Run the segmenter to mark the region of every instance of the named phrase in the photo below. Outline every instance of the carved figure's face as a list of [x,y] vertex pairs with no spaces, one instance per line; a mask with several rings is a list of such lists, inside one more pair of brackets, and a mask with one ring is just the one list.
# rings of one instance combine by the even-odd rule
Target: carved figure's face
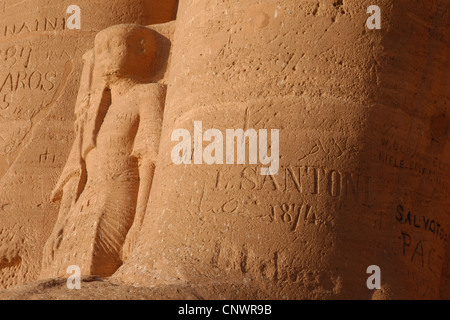
[[102,76],[135,77],[145,77],[150,75],[156,52],[156,44],[153,31],[145,27],[133,25],[118,25],[101,31],[96,37],[95,42],[95,67]]

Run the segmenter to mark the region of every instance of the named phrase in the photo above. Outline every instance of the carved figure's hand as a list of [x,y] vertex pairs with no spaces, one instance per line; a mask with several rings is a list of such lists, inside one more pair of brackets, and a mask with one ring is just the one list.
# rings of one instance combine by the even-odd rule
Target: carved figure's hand
[[51,197],[51,201],[54,202],[61,200],[61,207],[65,206],[69,206],[70,207],[75,201],[75,199],[77,195],[79,179],[78,178],[74,176],[62,186],[57,186],[53,191]]
[[43,250],[42,261],[42,265],[44,268],[49,267],[54,259],[54,256],[56,252],[60,245],[64,235],[64,228],[65,227],[56,225],[52,233],[48,239],[45,245]]
[[[44,247],[43,253],[43,257],[42,262],[44,267],[49,265],[54,258],[55,253],[58,249],[60,245],[64,235],[64,229],[67,223],[67,218],[70,211],[74,204],[77,191],[78,187],[78,180],[76,177],[72,177],[62,188],[56,188],[52,195],[52,201],[55,201],[54,198],[61,199],[59,214],[53,230]],[[56,191],[59,194],[55,195]]]
[[124,244],[122,248],[122,261],[126,261],[130,258],[131,254],[135,248],[138,238],[140,230],[134,223],[127,234]]

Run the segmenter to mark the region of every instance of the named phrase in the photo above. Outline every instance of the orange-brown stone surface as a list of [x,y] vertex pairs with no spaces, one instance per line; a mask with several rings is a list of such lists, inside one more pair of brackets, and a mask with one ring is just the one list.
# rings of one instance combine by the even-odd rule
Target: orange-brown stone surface
[[[146,25],[171,21],[175,17],[176,1],[130,0],[101,1],[97,0],[70,1],[66,0],[1,0],[0,8],[0,154],[0,288],[8,287],[35,279],[39,276],[42,251],[56,221],[60,203],[53,204],[50,200],[52,192],[66,162],[75,137],[74,124],[75,116],[74,109],[83,66],[82,56],[94,46],[94,38],[97,33],[109,26],[125,23]],[[69,6],[75,4],[81,8],[81,30],[71,30],[67,28],[67,19],[71,16],[65,12]]]
[[[374,1],[241,1],[180,1],[176,30],[160,151],[149,208],[138,246],[131,259],[115,273],[117,277],[140,285],[239,281],[250,283],[277,298],[373,298],[439,298],[450,219],[449,185],[450,181],[448,47],[450,35],[448,1],[383,1],[376,1],[383,13],[382,30],[370,30],[365,27],[367,9]],[[193,131],[193,121],[202,121],[203,129],[280,129],[280,169],[276,176],[260,176],[260,165],[174,165],[171,160],[173,130],[183,128]],[[377,264],[383,271],[382,290],[374,295],[366,286],[366,268]],[[212,289],[211,296],[221,296]]]
[[[450,162],[450,17],[450,0],[277,0],[256,1],[188,0],[174,1],[78,1],[81,10],[81,30],[66,29],[68,1],[26,1],[2,0],[0,10],[0,288],[15,288],[0,293],[0,299],[171,299],[428,299],[449,298]],[[69,266],[78,266],[83,274],[82,291],[69,292],[64,279]],[[369,265],[381,267],[381,288],[371,291],[367,286]],[[370,29],[366,23],[371,4],[381,8],[381,29]],[[251,136],[245,140],[229,135],[230,130],[243,130]],[[181,135],[189,136],[188,144],[179,149]],[[240,158],[240,144],[247,154]]]

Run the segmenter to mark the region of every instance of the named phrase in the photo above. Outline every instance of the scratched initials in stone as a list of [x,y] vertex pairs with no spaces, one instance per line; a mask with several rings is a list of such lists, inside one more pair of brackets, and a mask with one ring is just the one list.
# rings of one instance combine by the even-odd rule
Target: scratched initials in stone
[[49,153],[47,149],[45,153],[40,155],[39,163],[47,163],[49,162],[54,163],[56,159],[56,155],[54,154]]

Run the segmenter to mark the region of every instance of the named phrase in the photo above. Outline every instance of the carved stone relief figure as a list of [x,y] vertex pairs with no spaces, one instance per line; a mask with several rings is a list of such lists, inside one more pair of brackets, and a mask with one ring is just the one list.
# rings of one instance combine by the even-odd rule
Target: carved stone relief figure
[[166,90],[166,85],[149,82],[155,67],[156,44],[154,31],[142,26],[132,25],[118,25],[100,32],[95,39],[95,49],[84,55],[84,68],[75,111],[77,120],[75,124],[76,138],[64,170],[52,195],[54,201],[61,200],[60,212],[53,231],[44,248],[41,278],[65,275],[68,265],[78,265],[84,274],[107,276],[112,275],[128,256],[133,247],[141,226],[148,202],[159,144]]

